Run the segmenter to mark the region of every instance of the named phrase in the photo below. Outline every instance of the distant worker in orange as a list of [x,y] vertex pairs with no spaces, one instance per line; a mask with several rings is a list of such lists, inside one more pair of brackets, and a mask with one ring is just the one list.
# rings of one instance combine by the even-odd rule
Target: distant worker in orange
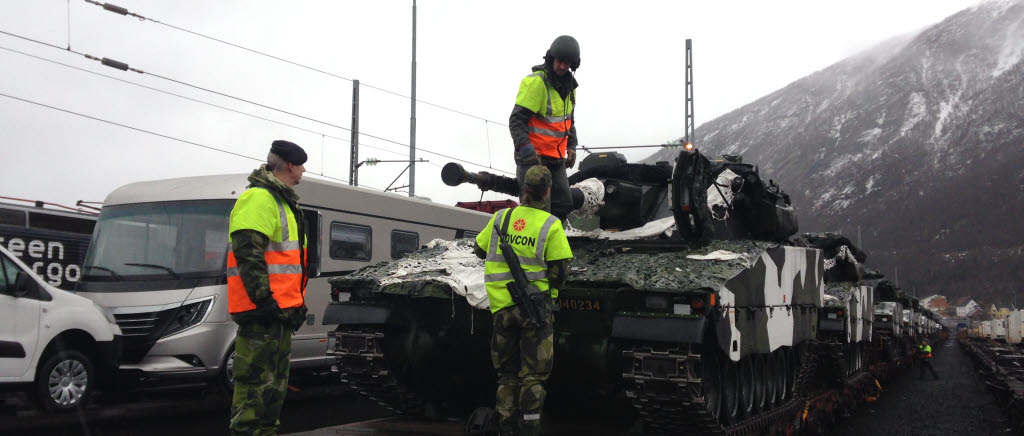
[[510,116],[509,125],[515,149],[514,155],[517,166],[517,179],[522,190],[526,171],[532,166],[541,165],[547,167],[551,174],[553,183],[546,210],[564,222],[573,207],[565,168],[573,168],[576,158],[577,137],[574,116],[577,83],[574,74],[580,63],[580,47],[575,38],[563,34],[554,40],[544,57],[544,64],[533,66],[533,72],[521,81],[514,108]]

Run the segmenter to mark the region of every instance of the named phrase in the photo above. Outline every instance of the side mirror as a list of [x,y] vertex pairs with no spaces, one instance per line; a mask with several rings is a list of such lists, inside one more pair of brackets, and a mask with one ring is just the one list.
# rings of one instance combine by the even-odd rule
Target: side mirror
[[18,271],[13,288],[13,295],[16,297],[23,297],[29,294],[34,289],[35,285],[32,279],[28,274]]

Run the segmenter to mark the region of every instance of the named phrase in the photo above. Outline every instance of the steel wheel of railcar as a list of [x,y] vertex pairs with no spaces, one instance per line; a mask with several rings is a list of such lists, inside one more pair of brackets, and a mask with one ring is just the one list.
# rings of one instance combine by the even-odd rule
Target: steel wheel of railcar
[[765,410],[769,408],[767,398],[767,390],[768,375],[765,360],[762,355],[750,355],[747,360],[750,362],[751,369],[753,376],[753,406],[754,412]]
[[765,373],[766,399],[766,405],[765,409],[769,409],[775,405],[778,400],[778,381],[777,372],[778,370],[776,361],[773,354],[764,354]]
[[704,351],[704,355],[701,358],[701,367],[702,387],[706,409],[715,419],[720,419],[720,414],[722,402],[722,387],[721,378],[722,372],[720,366],[721,359],[718,355],[720,352],[716,349],[712,348]]
[[726,358],[723,365],[721,365],[722,375],[722,379],[721,383],[722,389],[720,421],[727,424],[735,423],[739,419],[740,413],[740,386],[738,370],[738,364]]
[[789,385],[790,369],[788,362],[785,355],[785,348],[780,348],[773,353],[776,364],[776,377],[777,391],[776,398],[778,403],[782,403],[789,398],[787,391]]
[[742,415],[746,417],[752,416],[756,410],[756,401],[755,376],[754,367],[752,363],[752,356],[748,356],[747,358],[743,359],[737,364],[739,387],[739,410]]

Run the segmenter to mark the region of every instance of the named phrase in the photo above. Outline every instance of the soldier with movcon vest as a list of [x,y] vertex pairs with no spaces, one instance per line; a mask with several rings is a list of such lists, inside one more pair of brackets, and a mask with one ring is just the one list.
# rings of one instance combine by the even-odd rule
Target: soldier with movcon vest
[[573,168],[576,157],[577,138],[574,117],[577,83],[573,75],[580,63],[580,46],[572,36],[562,35],[554,40],[543,58],[546,63],[532,67],[533,72],[521,81],[514,108],[510,116],[509,125],[515,149],[514,155],[517,166],[517,179],[522,190],[525,173],[532,165],[543,165],[551,172],[553,186],[547,203],[550,212],[564,222],[573,205],[565,168]]
[[233,435],[276,435],[280,424],[278,420],[288,386],[292,333],[305,322],[304,290],[308,280],[306,242],[301,210],[297,206],[298,197],[292,188],[301,180],[307,155],[301,147],[288,141],[277,140],[273,142],[266,164],[251,172],[248,189],[240,195],[230,215],[229,231],[231,248],[227,254],[228,306],[232,318],[239,326],[236,336],[233,374],[235,383],[231,412],[230,429]]
[[[550,374],[553,363],[553,300],[566,277],[572,253],[560,221],[545,210],[552,183],[550,171],[539,164],[525,172],[521,201],[523,206],[498,211],[477,237],[475,251],[478,257],[485,259],[485,283],[493,319],[493,333],[491,343],[492,362],[497,372],[496,408],[499,415],[499,430],[501,435],[538,435],[541,427],[541,416],[545,395],[544,383]],[[513,280],[520,272],[510,269],[510,261],[518,264],[528,284],[525,289]],[[525,294],[518,304],[514,304],[510,286]],[[499,250],[499,246],[510,248],[515,253],[506,260],[507,253]]]

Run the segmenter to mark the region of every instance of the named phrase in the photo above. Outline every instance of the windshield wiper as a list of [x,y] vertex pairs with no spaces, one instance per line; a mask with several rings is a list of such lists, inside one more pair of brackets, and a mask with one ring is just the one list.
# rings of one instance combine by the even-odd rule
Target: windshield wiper
[[127,266],[146,267],[154,268],[163,270],[170,274],[170,275],[176,279],[181,279],[179,274],[169,267],[161,265],[144,263],[123,263]]
[[95,269],[108,272],[111,276],[113,278],[118,281],[123,281],[123,278],[117,273],[113,270],[109,268],[100,266],[92,265],[88,265],[83,268],[86,270]]

